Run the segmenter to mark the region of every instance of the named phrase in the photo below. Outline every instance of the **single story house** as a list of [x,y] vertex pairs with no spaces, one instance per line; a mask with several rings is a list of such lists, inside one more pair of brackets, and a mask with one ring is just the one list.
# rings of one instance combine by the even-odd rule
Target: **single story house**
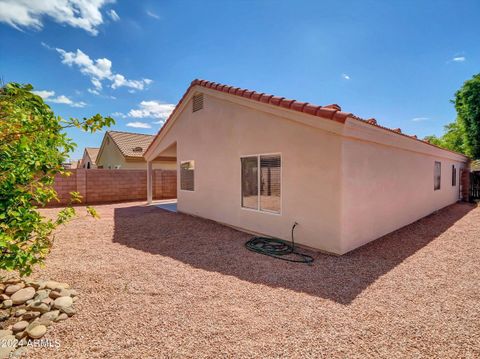
[[[107,131],[104,136],[96,158],[96,164],[99,169],[147,169],[147,164],[143,156],[144,153],[153,140],[155,136],[146,134],[133,133],[116,131]],[[176,169],[176,159],[168,156],[160,156],[152,162],[153,169]]]
[[290,240],[291,227],[296,221],[295,240],[300,244],[334,254],[343,254],[458,201],[460,197],[460,172],[466,168],[469,159],[461,154],[443,149],[403,133],[399,130],[382,127],[373,119],[365,120],[344,111],[337,105],[319,106],[267,94],[202,80],[194,80],[168,119],[144,154],[148,167],[148,201],[152,200],[151,165],[159,158],[176,158],[178,177],[178,211],[210,219],[249,232]]
[[86,147],[84,150],[83,156],[78,167],[78,168],[93,169],[97,168],[96,163],[96,159],[98,155],[99,149],[100,148]]

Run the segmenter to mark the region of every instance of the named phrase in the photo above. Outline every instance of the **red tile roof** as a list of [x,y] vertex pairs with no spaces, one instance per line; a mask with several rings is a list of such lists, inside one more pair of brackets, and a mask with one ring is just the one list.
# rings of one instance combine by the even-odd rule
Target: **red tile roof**
[[[347,118],[351,118],[381,129],[421,142],[440,149],[464,156],[463,154],[445,149],[435,145],[425,140],[418,139],[416,135],[411,136],[403,133],[400,128],[392,129],[379,125],[376,120],[372,118],[365,120],[351,113],[343,112],[340,106],[336,104],[321,106],[285,98],[241,88],[199,79],[193,80],[188,88],[167,120],[158,133],[155,138],[159,136],[168,123],[173,117],[177,110],[186,98],[190,90],[195,86],[199,86],[226,93],[252,100],[273,105],[323,118],[332,120],[344,124]],[[147,152],[156,140],[153,140],[145,152]]]
[[304,112],[316,116],[333,120],[342,123],[344,123],[347,117],[352,115],[350,113],[342,112],[340,106],[334,104],[325,106],[321,106],[276,96],[264,93],[259,93],[255,91],[248,90],[204,80],[200,80],[196,79],[191,83],[190,87],[197,85],[207,88],[227,93],[260,102],[278,106],[300,112]]

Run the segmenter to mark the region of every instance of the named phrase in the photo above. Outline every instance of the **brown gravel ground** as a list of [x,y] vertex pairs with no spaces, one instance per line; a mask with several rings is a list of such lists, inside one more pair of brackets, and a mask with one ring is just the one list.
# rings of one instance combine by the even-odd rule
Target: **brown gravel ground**
[[[28,350],[28,358],[78,358],[291,357],[362,358],[368,357],[463,358],[480,358],[480,209],[466,204],[456,204],[341,257],[315,254],[315,263],[311,266],[283,262],[247,251],[243,246],[249,235],[203,219],[172,213],[137,203],[95,206],[102,219],[79,218],[58,231],[54,247],[45,267],[36,273],[36,278],[49,278],[69,283],[80,292],[77,315],[50,328],[47,337],[61,341],[60,349],[35,348]],[[51,214],[56,210],[50,209],[45,212]]]

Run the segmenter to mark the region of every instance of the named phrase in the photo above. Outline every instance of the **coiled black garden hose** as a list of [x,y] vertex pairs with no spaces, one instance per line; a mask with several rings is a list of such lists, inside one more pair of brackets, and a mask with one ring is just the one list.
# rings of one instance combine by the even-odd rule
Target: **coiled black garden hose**
[[245,243],[246,248],[251,251],[255,252],[275,258],[291,262],[304,263],[311,263],[315,260],[311,256],[295,251],[294,230],[298,223],[295,222],[291,230],[291,244],[286,241],[277,238],[261,237],[254,237]]

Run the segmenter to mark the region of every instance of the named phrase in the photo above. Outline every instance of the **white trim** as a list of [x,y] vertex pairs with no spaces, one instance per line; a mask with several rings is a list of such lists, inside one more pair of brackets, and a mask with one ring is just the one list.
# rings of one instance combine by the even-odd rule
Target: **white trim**
[[[283,205],[283,157],[281,152],[276,152],[272,153],[260,153],[254,154],[240,155],[240,167],[243,166],[241,162],[242,158],[255,157],[257,158],[257,187],[257,209],[245,207],[243,207],[243,202],[242,183],[243,185],[242,176],[242,168],[240,168],[240,208],[243,210],[254,212],[280,216],[282,215]],[[261,193],[260,184],[260,177],[261,173],[260,168],[260,156],[280,156],[280,210],[278,211],[265,210],[260,208],[260,191]]]

